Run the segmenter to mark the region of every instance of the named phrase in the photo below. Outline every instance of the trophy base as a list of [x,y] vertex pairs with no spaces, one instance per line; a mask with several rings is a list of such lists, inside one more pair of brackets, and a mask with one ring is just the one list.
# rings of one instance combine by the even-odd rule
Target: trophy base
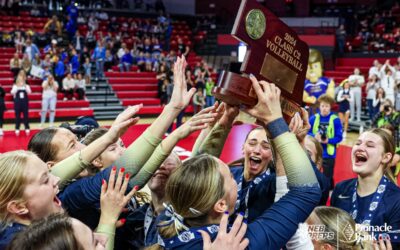
[[[232,106],[240,106],[244,105],[250,108],[257,104],[257,98],[253,89],[252,88],[252,81],[248,78],[232,72],[223,71],[218,81],[218,86],[213,88],[213,94],[217,99],[222,101]],[[295,114],[297,112],[301,114],[302,111],[300,105],[289,99],[281,95],[281,104],[283,116],[285,120],[289,123],[291,119]]]
[[243,105],[251,107],[257,104],[257,99],[255,95],[251,96],[250,95],[251,90],[252,86],[251,80],[248,78],[232,72],[223,71],[220,76],[218,82],[218,87],[213,88],[213,95],[218,99],[232,106],[238,106]]

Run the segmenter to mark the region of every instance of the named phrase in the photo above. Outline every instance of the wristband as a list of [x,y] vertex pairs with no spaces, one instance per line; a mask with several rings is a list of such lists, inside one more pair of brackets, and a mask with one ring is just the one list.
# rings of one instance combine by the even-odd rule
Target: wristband
[[268,123],[266,126],[271,136],[271,139],[273,139],[286,132],[289,132],[289,130],[288,126],[285,121],[281,116],[280,118]]

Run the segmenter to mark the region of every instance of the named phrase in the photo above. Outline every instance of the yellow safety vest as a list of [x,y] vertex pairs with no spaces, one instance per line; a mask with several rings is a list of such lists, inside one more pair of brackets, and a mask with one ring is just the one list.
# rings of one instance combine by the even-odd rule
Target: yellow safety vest
[[[335,134],[334,125],[334,119],[338,118],[337,117],[336,115],[332,114],[331,114],[328,125],[327,130],[327,137],[328,139],[333,138]],[[316,114],[312,132],[314,133],[312,134],[317,134],[319,130],[320,118],[320,114]],[[327,152],[330,156],[334,155],[335,151],[335,145],[333,144],[329,144],[328,142],[327,147]]]

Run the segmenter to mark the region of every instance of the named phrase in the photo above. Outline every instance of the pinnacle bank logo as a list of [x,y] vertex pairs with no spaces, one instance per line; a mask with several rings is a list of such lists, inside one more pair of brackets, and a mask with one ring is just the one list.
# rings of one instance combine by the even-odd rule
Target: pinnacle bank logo
[[356,233],[353,228],[350,224],[347,224],[342,231],[342,232],[344,236],[347,241],[351,241],[353,238],[355,233]]

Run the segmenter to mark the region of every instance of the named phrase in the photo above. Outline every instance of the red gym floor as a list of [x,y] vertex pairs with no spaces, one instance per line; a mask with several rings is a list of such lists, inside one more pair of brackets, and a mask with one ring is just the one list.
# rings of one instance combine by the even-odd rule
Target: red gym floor
[[[250,130],[252,126],[245,124],[246,125],[235,126],[229,136],[225,145],[221,158],[223,161],[228,162],[232,161],[241,157],[241,152],[242,144],[248,131]],[[341,145],[338,149],[338,153],[336,161],[334,177],[336,182],[354,177],[351,168],[350,159],[351,147]],[[22,129],[20,136],[16,137],[13,131],[7,131],[4,136],[0,137],[0,153],[13,150],[22,149],[26,149],[29,140],[32,135],[38,131],[35,129],[28,138]],[[130,128],[123,137],[124,144],[128,145],[134,141],[148,126],[146,123],[142,125],[136,125]],[[187,155],[191,149],[196,139],[198,133],[195,133],[178,143],[181,155]]]

